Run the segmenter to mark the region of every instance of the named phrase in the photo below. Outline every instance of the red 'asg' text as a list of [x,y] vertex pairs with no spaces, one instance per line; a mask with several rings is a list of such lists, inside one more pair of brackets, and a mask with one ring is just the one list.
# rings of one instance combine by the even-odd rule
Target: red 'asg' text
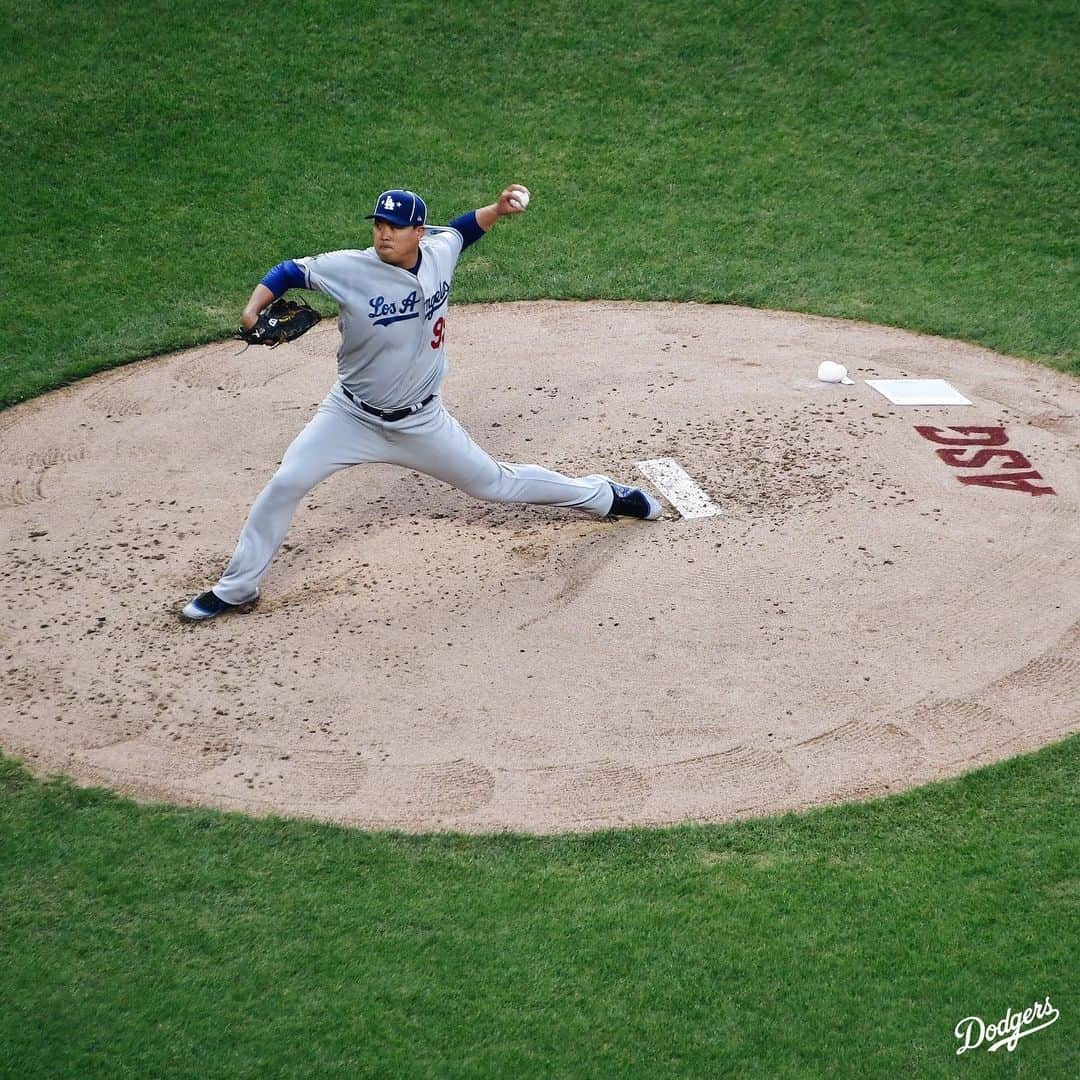
[[1033,496],[1057,494],[1052,487],[1034,483],[1042,478],[1025,455],[1014,449],[1003,449],[1009,439],[1003,426],[962,426],[943,429],[916,425],[915,429],[924,439],[943,446],[935,452],[945,462],[957,469],[977,469],[995,463],[1003,472],[958,476],[960,483],[1026,493]]

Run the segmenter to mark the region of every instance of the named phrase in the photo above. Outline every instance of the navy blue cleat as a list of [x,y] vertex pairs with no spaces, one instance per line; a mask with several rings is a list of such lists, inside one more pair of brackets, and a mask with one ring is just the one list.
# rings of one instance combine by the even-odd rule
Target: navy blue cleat
[[224,612],[235,611],[249,606],[259,597],[257,596],[243,604],[231,604],[219,598],[211,589],[188,603],[182,610],[181,614],[183,618],[192,621],[200,621],[212,618]]
[[617,484],[609,480],[613,495],[613,501],[609,516],[622,517],[632,517],[650,521],[659,519],[663,513],[663,505],[641,489]]

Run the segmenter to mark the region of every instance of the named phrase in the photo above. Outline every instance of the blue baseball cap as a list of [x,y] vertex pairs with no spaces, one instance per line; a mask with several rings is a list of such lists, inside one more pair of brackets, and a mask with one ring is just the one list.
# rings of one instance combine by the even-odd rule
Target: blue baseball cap
[[423,199],[415,193],[404,189],[391,189],[382,193],[377,199],[373,213],[366,216],[367,219],[385,220],[396,226],[423,226],[426,222],[427,207]]

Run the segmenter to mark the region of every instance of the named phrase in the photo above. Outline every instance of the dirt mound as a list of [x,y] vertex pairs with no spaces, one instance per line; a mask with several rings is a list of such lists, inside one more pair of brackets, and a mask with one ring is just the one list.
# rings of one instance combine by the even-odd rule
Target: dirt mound
[[[716,821],[896,790],[1033,748],[1076,729],[1080,718],[1080,469],[1080,383],[976,347],[866,325],[720,306],[540,303],[454,308],[446,405],[495,457],[644,484],[637,462],[673,458],[723,511],[708,518],[602,522],[556,510],[481,504],[430,479],[382,465],[345,470],[305,500],[254,612],[190,626],[177,620],[179,606],[217,580],[252,501],[333,380],[337,330],[324,324],[299,342],[270,352],[224,343],[122,368],[0,414],[0,527],[4,542],[0,746],[34,766],[143,797],[392,828],[547,831],[688,820]],[[865,378],[943,377],[973,401],[972,407],[893,407]],[[847,364],[856,386],[824,385],[814,376],[822,359]]]

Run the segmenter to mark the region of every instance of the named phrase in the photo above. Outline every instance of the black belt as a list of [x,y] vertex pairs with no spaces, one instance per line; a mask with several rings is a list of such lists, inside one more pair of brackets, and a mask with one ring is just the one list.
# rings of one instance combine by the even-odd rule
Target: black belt
[[378,409],[359,399],[342,384],[342,391],[353,403],[368,413],[388,422],[396,422],[405,418],[420,410],[432,401],[437,396],[433,393],[416,405],[392,411],[385,411]]

